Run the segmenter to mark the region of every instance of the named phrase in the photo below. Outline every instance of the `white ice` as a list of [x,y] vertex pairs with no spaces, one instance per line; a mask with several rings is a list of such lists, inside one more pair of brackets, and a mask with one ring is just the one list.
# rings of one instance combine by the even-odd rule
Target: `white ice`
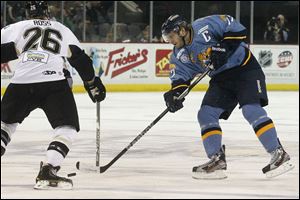
[[[227,145],[226,152],[228,167],[227,173],[228,178],[224,180],[197,180],[192,178],[191,173],[192,167],[207,161],[200,134],[200,130],[197,120],[197,115],[204,93],[194,91],[189,94],[184,103],[185,107],[180,111],[174,114],[169,113],[152,128],[113,165],[103,174],[77,172],[75,167],[77,161],[93,164],[95,163],[96,107],[86,94],[75,94],[82,129],[63,165],[59,175],[76,172],[77,176],[73,177],[74,189],[70,191],[37,191],[33,189],[35,178],[39,170],[39,162],[45,159],[45,152],[51,139],[51,128],[42,110],[36,110],[19,126],[10,143],[5,154],[1,159],[1,198],[68,198],[177,198],[282,198],[286,199],[299,198],[299,92],[269,92],[269,104],[266,108],[269,115],[273,120],[284,148],[290,155],[295,168],[288,173],[273,179],[267,179],[261,170],[270,160],[270,156],[266,153],[248,122],[244,119],[240,110],[236,108],[229,119],[220,121],[223,131],[223,143]],[[107,98],[101,105],[101,165],[105,165],[119,153],[124,148],[165,109],[162,91],[152,93],[108,93]]]

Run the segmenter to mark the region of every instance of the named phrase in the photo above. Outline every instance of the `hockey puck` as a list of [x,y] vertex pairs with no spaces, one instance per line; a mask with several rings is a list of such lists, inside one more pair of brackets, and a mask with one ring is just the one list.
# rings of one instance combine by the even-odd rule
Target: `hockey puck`
[[76,167],[79,171],[80,167],[80,164],[79,160],[76,164]]
[[76,176],[76,173],[71,173],[66,176],[70,177]]

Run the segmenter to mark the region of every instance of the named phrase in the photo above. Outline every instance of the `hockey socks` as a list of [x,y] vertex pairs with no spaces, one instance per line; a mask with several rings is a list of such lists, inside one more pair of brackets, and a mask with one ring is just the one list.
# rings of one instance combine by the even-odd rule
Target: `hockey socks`
[[271,119],[267,119],[266,121],[260,123],[253,127],[256,135],[266,150],[266,151],[270,153],[280,146],[277,140],[277,134],[272,120]]
[[15,131],[17,126],[17,123],[9,124],[7,124],[2,121],[1,122],[1,157],[3,156],[6,150],[6,148],[9,142],[11,141],[11,137]]
[[221,147],[222,137],[222,131],[220,127],[214,127],[210,128],[202,130],[201,135],[202,133],[202,139],[205,149],[207,156],[210,158],[218,152]]
[[214,155],[219,151],[221,147],[222,137],[222,131],[219,125],[219,119],[220,115],[225,111],[223,109],[210,106],[206,105],[205,105],[203,106],[202,106],[198,113],[198,119],[201,129],[201,131],[202,139],[207,156],[210,158]]
[[67,155],[69,151],[68,147],[64,144],[60,142],[54,141],[52,142],[51,142],[47,150],[47,163],[49,163],[53,165],[54,166],[60,166],[62,163],[64,159]]
[[266,111],[258,104],[249,104],[251,105],[246,105],[242,107],[242,111],[244,116],[247,120],[252,126],[254,130],[256,135],[266,150],[266,151],[270,153],[272,152],[280,146],[277,139],[277,133],[275,129],[275,127],[272,120],[268,117]]
[[6,151],[6,147],[10,141],[10,139],[9,134],[5,131],[1,129],[1,156],[4,155],[5,151]]

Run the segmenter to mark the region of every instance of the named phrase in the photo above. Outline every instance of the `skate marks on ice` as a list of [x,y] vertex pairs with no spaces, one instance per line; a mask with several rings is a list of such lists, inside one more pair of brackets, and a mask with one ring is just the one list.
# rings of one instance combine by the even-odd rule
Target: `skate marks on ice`
[[[262,174],[261,169],[269,160],[269,156],[263,156],[265,152],[258,147],[255,141],[234,141],[240,145],[227,144],[227,152],[228,169],[227,171],[228,179],[216,181],[193,180],[191,176],[191,170],[193,166],[206,161],[200,141],[193,141],[191,137],[184,142],[182,137],[166,137],[161,136],[159,141],[157,136],[149,136],[149,142],[147,139],[139,145],[135,147],[130,151],[104,174],[91,174],[77,173],[77,176],[73,177],[74,188],[71,192],[63,193],[64,197],[73,198],[150,198],[297,198],[298,176],[299,178],[298,169],[295,169],[287,174],[270,181]],[[33,191],[34,180],[38,171],[38,164],[36,161],[36,156],[29,156],[24,159],[22,166],[20,166],[20,157],[11,153],[10,158],[12,161],[3,163],[1,173],[2,177],[1,194],[3,194],[3,198],[19,197],[20,198],[28,197],[37,198],[61,198],[61,191]],[[92,148],[93,142],[82,141],[78,144],[79,150],[76,149],[74,153],[70,155],[70,160],[66,161],[61,173],[68,173],[75,170],[74,164],[78,157],[82,157],[81,153],[84,152],[84,162],[91,162],[94,158],[94,152]],[[101,158],[102,163],[106,164],[126,142],[120,142],[116,146],[106,147]],[[297,152],[297,143],[286,143],[290,152]],[[298,154],[292,153],[291,157],[296,158]],[[81,145],[88,147],[85,152]],[[296,164],[300,160],[293,159]],[[243,147],[247,142],[248,146]],[[290,185],[290,181],[295,182]],[[18,181],[20,177],[22,182]]]
[[[286,151],[291,155],[291,160],[297,167],[288,173],[270,180],[265,177],[261,170],[270,160],[253,132],[238,109],[232,116],[229,121],[220,122],[224,133],[223,141],[226,146],[226,152],[228,168],[227,172],[228,178],[224,180],[196,180],[192,178],[192,167],[207,161],[201,139],[196,117],[196,112],[203,96],[201,93],[191,93],[191,97],[187,98],[185,102],[185,108],[179,113],[167,115],[141,139],[104,174],[84,174],[76,171],[75,164],[78,160],[93,164],[95,163],[95,119],[95,108],[84,95],[76,95],[81,123],[81,131],[59,173],[64,176],[68,173],[77,172],[77,176],[73,177],[74,187],[73,191],[36,191],[32,189],[39,169],[39,162],[44,159],[45,149],[51,137],[46,131],[52,129],[45,121],[43,113],[32,113],[33,118],[24,121],[24,125],[20,126],[8,148],[7,153],[1,160],[1,198],[8,198],[165,198],[299,198],[299,119],[294,118],[299,115],[298,110],[291,106],[283,107],[282,102],[288,102],[288,105],[297,105],[298,93],[279,93],[270,93],[269,98],[275,100],[276,110],[269,106],[268,113],[272,115]],[[110,102],[101,103],[101,151],[100,164],[105,165],[136,137],[164,108],[161,93],[133,93],[127,94],[113,93],[108,95]],[[142,105],[150,105],[141,111]],[[121,99],[127,98],[126,105]],[[291,113],[284,117],[282,113]],[[115,107],[111,105],[119,105]]]

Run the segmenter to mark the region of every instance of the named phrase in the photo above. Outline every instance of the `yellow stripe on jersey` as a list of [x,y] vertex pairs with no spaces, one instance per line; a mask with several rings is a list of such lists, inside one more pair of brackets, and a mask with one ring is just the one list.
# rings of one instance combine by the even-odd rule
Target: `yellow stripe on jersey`
[[248,52],[248,56],[246,60],[241,66],[243,66],[247,64],[250,59],[251,55],[250,49]]

